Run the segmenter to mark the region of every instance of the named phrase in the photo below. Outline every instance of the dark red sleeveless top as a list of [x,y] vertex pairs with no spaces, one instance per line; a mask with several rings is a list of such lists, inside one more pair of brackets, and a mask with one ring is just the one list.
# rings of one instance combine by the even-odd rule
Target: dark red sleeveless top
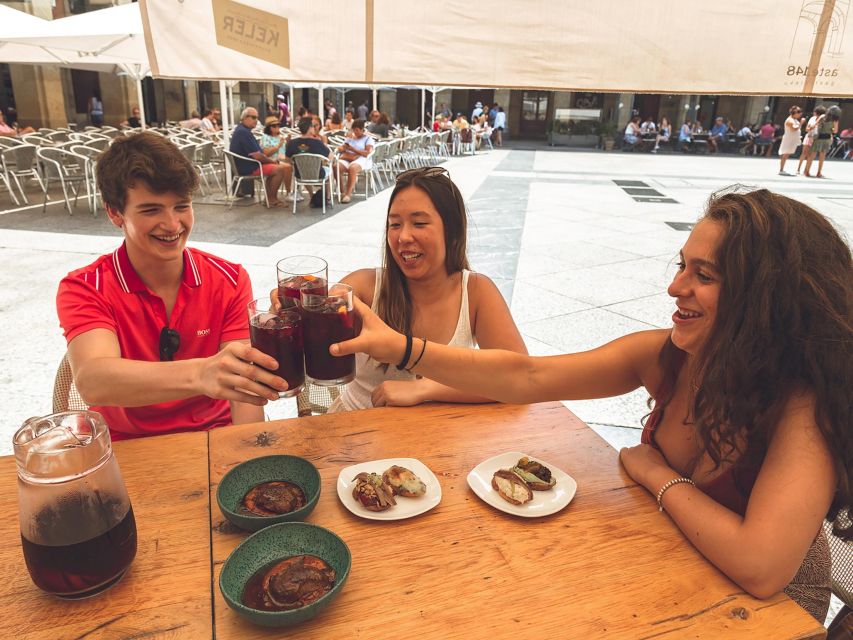
[[[697,487],[719,503],[742,516],[745,515],[747,504],[758,474],[758,469],[738,469],[731,467],[709,481],[703,483],[697,482]],[[662,418],[664,409],[655,400],[655,405],[644,426],[641,436],[641,442],[659,448],[655,442],[654,433]]]

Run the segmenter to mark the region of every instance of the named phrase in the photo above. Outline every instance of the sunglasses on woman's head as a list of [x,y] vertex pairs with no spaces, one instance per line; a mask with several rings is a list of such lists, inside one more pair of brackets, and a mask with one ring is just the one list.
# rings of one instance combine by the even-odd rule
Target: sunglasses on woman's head
[[180,346],[180,336],[179,332],[168,327],[163,327],[160,334],[159,343],[159,351],[160,361],[173,361],[174,357]]
[[449,174],[448,170],[442,167],[437,167],[426,167],[407,170],[399,174],[396,178],[398,182],[402,180],[416,177],[429,178],[440,176],[444,176],[449,178]]

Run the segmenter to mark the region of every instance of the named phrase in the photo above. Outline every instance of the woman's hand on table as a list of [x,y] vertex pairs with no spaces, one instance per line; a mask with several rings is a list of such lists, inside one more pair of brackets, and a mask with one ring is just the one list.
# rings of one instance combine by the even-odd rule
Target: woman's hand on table
[[375,313],[356,296],[353,296],[354,309],[357,316],[356,327],[361,323],[361,329],[359,333],[354,339],[330,345],[330,353],[335,356],[349,355],[360,352],[365,353],[377,361],[391,365],[396,365],[403,357],[406,341],[405,337],[387,326]]
[[388,380],[384,381],[373,390],[372,397],[373,407],[392,406],[402,407],[405,406],[414,406],[423,403],[426,399],[423,392],[424,392],[426,385],[425,379],[397,381]]
[[648,444],[640,444],[632,447],[628,447],[620,449],[620,460],[627,473],[637,482],[645,487],[651,493],[656,494],[662,484],[672,478],[681,475],[670,467],[662,453],[656,448]]

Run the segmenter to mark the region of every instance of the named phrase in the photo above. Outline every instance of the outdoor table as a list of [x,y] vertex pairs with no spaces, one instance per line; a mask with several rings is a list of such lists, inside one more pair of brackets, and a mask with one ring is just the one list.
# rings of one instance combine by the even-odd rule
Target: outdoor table
[[[229,427],[212,431],[115,443],[115,449],[137,516],[140,552],[126,577],[103,596],[66,603],[41,593],[30,581],[20,551],[13,458],[0,458],[0,475],[6,489],[0,501],[7,517],[2,526],[0,606],[4,612],[0,637],[103,638],[158,637],[185,638],[215,638],[516,638],[520,635],[559,638],[737,637],[823,638],[824,627],[781,593],[764,601],[751,598],[714,568],[688,542],[665,513],[658,512],[654,499],[619,467],[618,454],[559,402],[526,406],[430,404],[412,408],[389,408]],[[228,554],[248,535],[224,521],[215,501],[216,484],[231,467],[249,458],[279,453],[300,455],[314,462],[322,478],[321,498],[307,521],[333,530],[352,551],[352,571],[337,600],[313,620],[287,630],[264,629],[245,621],[226,606],[217,586],[220,570]],[[336,483],[341,468],[365,461],[399,457],[416,457],[434,472],[442,487],[442,501],[434,509],[413,518],[387,522],[365,520],[349,512],[337,498]],[[520,518],[496,510],[479,499],[467,485],[466,474],[483,460],[508,451],[521,451],[563,470],[579,482],[576,497],[564,510],[542,518]]]

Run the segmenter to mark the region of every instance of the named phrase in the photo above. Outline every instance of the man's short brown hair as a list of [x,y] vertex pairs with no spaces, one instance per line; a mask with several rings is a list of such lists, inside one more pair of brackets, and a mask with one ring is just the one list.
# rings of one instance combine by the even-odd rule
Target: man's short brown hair
[[170,192],[189,199],[199,186],[198,174],[192,164],[174,144],[165,138],[153,133],[139,133],[128,136],[120,136],[99,156],[97,164],[97,184],[105,204],[122,213],[126,204],[127,190],[136,186],[141,180],[149,190],[159,194]]

